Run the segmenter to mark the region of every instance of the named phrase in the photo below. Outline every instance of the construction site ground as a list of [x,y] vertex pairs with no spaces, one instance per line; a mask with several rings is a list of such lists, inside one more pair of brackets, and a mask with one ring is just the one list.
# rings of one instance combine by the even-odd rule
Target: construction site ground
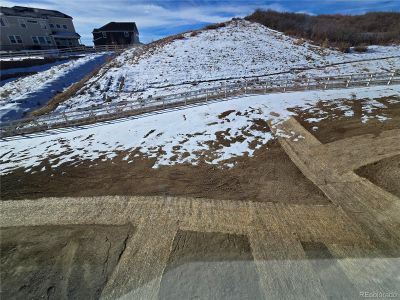
[[328,105],[320,105],[330,116],[316,123],[310,120],[315,116],[309,111],[297,111],[295,116],[278,124],[262,125],[273,134],[285,132],[257,150],[253,156],[236,158],[235,167],[229,169],[201,163],[197,166],[186,164],[152,168],[154,161],[146,157],[138,157],[132,166],[123,160],[124,152],[111,160],[75,166],[62,165],[58,168],[32,174],[20,169],[2,177],[2,200],[0,204],[2,297],[23,299],[45,297],[49,299],[71,298],[80,299],[211,299],[308,299],[357,298],[367,293],[399,293],[400,245],[400,109],[398,101],[391,101],[384,110],[387,121],[368,120],[364,123],[362,114],[356,112],[359,101],[353,100],[353,116],[344,116]]

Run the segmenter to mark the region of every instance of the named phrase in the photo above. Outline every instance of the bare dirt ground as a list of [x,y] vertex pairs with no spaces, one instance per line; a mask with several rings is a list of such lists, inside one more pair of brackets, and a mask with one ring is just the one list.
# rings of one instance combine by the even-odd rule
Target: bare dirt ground
[[[71,273],[79,293],[73,296],[78,299],[96,298],[109,299],[147,299],[184,298],[195,293],[200,296],[223,298],[330,299],[355,299],[364,291],[392,292],[399,286],[400,204],[399,200],[400,122],[399,103],[390,99],[380,99],[387,106],[369,113],[357,101],[347,100],[355,115],[346,115],[337,107],[338,103],[320,103],[318,112],[298,112],[298,116],[280,124],[278,129],[304,137],[298,140],[284,135],[256,151],[254,157],[239,157],[237,166],[229,170],[204,164],[198,166],[180,165],[152,169],[154,161],[143,157],[130,165],[122,160],[126,153],[122,153],[112,161],[85,162],[79,166],[63,165],[55,170],[29,174],[22,169],[2,177],[2,199],[21,199],[0,202],[0,226],[6,234],[7,246],[2,253],[2,278],[7,277],[9,288],[29,296],[46,296],[52,281],[62,286],[64,295],[70,286],[57,275]],[[15,269],[43,256],[53,252],[59,255],[50,257],[53,266],[48,266],[48,281],[34,282],[25,294],[19,290],[29,276],[24,273],[12,275]],[[87,239],[92,239],[90,246],[82,246],[82,256],[73,256],[78,265],[70,263],[64,249],[70,249],[71,240],[80,240],[72,245],[85,245]],[[77,273],[91,256],[90,272],[99,273],[85,281]],[[110,256],[103,253],[111,232],[115,232],[112,242],[114,246]],[[41,246],[46,231],[57,239],[45,247]],[[382,115],[390,118],[383,122],[372,119],[362,122],[365,116]],[[88,233],[74,233],[73,224],[89,229]],[[326,112],[329,117],[317,123],[308,120],[321,117]],[[57,261],[67,261],[59,274]],[[39,241],[37,246],[29,248],[31,238]],[[107,271],[103,271],[106,257],[110,257]],[[66,196],[78,198],[37,198]],[[58,225],[60,229],[54,230],[48,224]],[[39,246],[37,258],[32,253]],[[44,275],[34,268],[33,274]],[[111,229],[98,229],[95,224]],[[35,168],[40,170],[47,162]]]
[[[78,166],[65,164],[53,170],[47,161],[32,170],[37,172],[29,175],[22,168],[2,177],[2,199],[34,199],[43,197],[122,195],[140,195],[144,196],[163,195],[200,197],[218,199],[263,201],[269,202],[322,204],[330,202],[300,171],[293,163],[275,139],[256,151],[254,157],[245,156],[235,159],[236,167],[229,169],[224,169],[204,163],[197,166],[181,164],[153,169],[154,160],[145,157],[137,158],[132,164],[122,160],[126,153],[121,153],[111,161],[82,161]],[[353,100],[321,102],[308,110],[292,109],[297,115],[296,120],[324,144],[366,134],[377,135],[387,130],[400,129],[400,98],[382,98],[375,100],[386,107],[376,107],[372,112],[368,112],[367,100]],[[386,181],[385,187],[390,191],[397,191],[399,184],[389,178],[389,174],[381,179]],[[210,150],[227,142],[223,137],[217,136],[215,142],[210,145]],[[384,122],[371,118],[363,122],[363,117],[367,116],[371,117],[379,115],[387,117]],[[339,107],[344,105],[349,107],[353,113],[352,117],[347,115]],[[311,118],[319,118],[323,115],[328,117],[316,123]],[[263,123],[259,125],[261,130],[268,130]],[[370,170],[368,178],[373,178]],[[44,166],[47,171],[40,171]]]
[[278,125],[276,129],[282,131],[286,134],[291,133],[296,136],[304,137],[299,140],[292,138],[279,138],[281,144],[294,163],[298,166],[302,173],[321,189],[328,198],[335,204],[339,206],[350,216],[359,222],[361,226],[365,228],[377,244],[388,245],[392,249],[397,251],[400,240],[398,233],[400,229],[400,205],[399,198],[357,175],[354,170],[366,164],[376,162],[384,158],[400,155],[400,130],[396,129],[385,131],[376,136],[369,134],[349,138],[326,144],[320,142],[293,118]]
[[[53,171],[49,168],[44,172],[29,174],[21,170],[2,177],[2,199],[30,199],[44,197],[82,196],[121,195],[166,195],[199,197],[221,199],[240,200],[244,201],[250,199],[254,201],[292,203],[325,204],[330,202],[295,166],[276,141],[256,151],[255,157],[243,157],[238,159],[238,165],[230,170],[222,169],[205,163],[198,166],[186,165],[165,166],[153,170],[154,159],[140,158],[130,164],[121,159],[127,154],[123,154],[111,161],[97,161],[97,166],[92,162],[83,163],[77,167],[73,166],[62,166]],[[45,163],[37,167],[39,171]]]
[[364,177],[373,183],[381,187],[391,193],[399,197],[400,197],[400,155],[390,157],[368,165],[362,167],[355,171],[360,176]]
[[1,294],[1,299],[98,299],[107,279],[117,263],[124,249],[126,240],[132,232],[131,226],[102,226],[98,225],[86,226],[73,225],[75,226],[45,226],[23,227],[11,227],[1,228],[1,281],[2,285]]
[[[360,100],[328,101],[321,101],[316,106],[307,110],[295,109],[291,110],[297,113],[296,120],[316,137],[321,143],[327,143],[347,138],[364,134],[378,134],[386,130],[396,129],[400,128],[400,97],[388,97],[373,99],[387,107],[375,107],[373,112],[369,113],[366,107],[367,100]],[[363,116],[374,116],[381,115],[388,118],[383,122],[373,118],[370,119],[366,122],[362,122]],[[339,107],[345,105],[352,108],[353,116],[346,116],[344,112]],[[320,118],[322,114],[325,118],[316,122],[308,118]],[[314,107],[318,110],[313,111]]]

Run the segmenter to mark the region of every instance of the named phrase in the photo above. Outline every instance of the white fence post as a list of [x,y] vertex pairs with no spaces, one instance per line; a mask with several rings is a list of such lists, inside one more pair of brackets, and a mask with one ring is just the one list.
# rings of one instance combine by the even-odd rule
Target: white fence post
[[394,72],[392,72],[391,76],[387,84],[387,85],[391,85],[390,84],[395,74],[395,70]]
[[93,107],[91,107],[89,115],[90,118],[94,118],[94,114]]
[[227,85],[225,81],[225,100],[227,97]]
[[39,127],[40,125],[38,121],[37,117],[34,117],[32,121],[32,124],[33,122],[35,126]]
[[346,87],[348,87],[352,79],[352,74],[346,84]]
[[373,74],[370,74],[367,84],[367,88],[369,86],[373,76]]
[[66,123],[68,123],[68,119],[64,108],[63,115],[63,117]]
[[330,80],[330,78],[329,76],[325,83],[324,88],[325,89],[327,89],[327,86]]

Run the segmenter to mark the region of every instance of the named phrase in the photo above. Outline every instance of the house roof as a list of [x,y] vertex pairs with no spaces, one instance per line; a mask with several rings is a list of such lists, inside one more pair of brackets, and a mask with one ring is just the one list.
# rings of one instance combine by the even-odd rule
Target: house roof
[[7,7],[0,6],[0,13],[7,16],[20,16],[24,17],[41,18],[55,17],[66,18],[72,19],[72,17],[65,14],[59,11],[55,10],[51,10],[36,8],[19,6]]
[[111,22],[99,28],[93,30],[93,32],[112,31],[117,31],[115,32],[122,31],[133,31],[137,33],[138,33],[138,30],[135,22]]

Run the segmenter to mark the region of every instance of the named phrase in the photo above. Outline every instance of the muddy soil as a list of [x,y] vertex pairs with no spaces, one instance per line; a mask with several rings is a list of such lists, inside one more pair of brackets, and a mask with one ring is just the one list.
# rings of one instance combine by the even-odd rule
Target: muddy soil
[[362,167],[355,171],[357,174],[369,180],[373,183],[387,191],[399,197],[400,197],[400,155],[397,155]]
[[262,299],[263,294],[260,289],[259,283],[259,279],[248,239],[243,235],[228,234],[211,232],[178,231],[173,242],[172,250],[167,264],[162,277],[159,294],[159,299]]
[[23,227],[11,227],[1,228],[1,299],[99,299],[102,290],[125,248],[126,240],[132,232],[131,226],[105,226],[83,225],[81,226],[45,226]]
[[[314,110],[291,109],[297,114],[296,118],[299,123],[314,135],[317,139],[323,143],[327,143],[350,137],[366,134],[373,134],[377,135],[386,130],[396,129],[400,129],[400,97],[384,97],[375,100],[387,107],[376,107],[372,112],[368,112],[368,100],[359,100],[331,101],[321,101],[314,106],[320,110]],[[347,117],[339,107],[343,105],[349,106],[354,114]],[[388,119],[382,122],[374,118],[372,118],[363,123],[362,120],[367,116],[371,117],[376,116],[383,116]],[[310,118],[320,118],[325,115],[328,117],[317,122],[306,120]]]
[[[111,161],[83,162],[77,166],[63,165],[52,171],[48,162],[44,162],[34,169],[39,172],[32,174],[26,173],[21,169],[1,177],[2,199],[33,199],[43,197],[121,195],[137,195],[148,196],[159,195],[186,196],[218,199],[309,204],[325,204],[330,202],[318,188],[313,185],[300,171],[289,158],[276,140],[256,150],[254,157],[244,156],[236,159],[237,165],[230,169],[225,169],[204,163],[197,166],[186,164],[171,166],[163,166],[157,169],[153,169],[154,159],[143,158],[137,159],[131,164],[121,159],[127,155],[122,153]],[[46,171],[40,171],[44,166]]]

